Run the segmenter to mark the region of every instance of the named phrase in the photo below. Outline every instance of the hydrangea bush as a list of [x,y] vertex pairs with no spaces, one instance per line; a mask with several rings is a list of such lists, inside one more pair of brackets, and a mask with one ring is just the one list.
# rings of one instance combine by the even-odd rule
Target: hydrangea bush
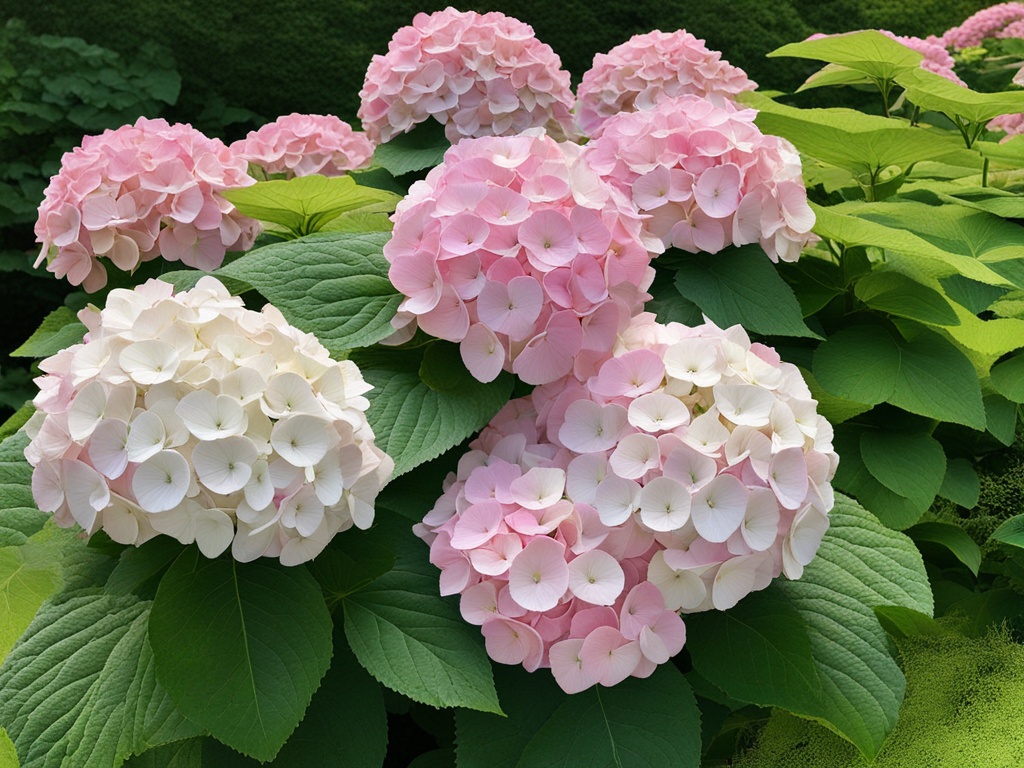
[[870,762],[894,725],[907,685],[888,638],[933,632],[932,614],[965,613],[973,628],[1024,617],[1020,520],[1008,512],[984,554],[950,515],[928,517],[937,496],[970,509],[979,498],[973,459],[1015,440],[1023,356],[1019,145],[985,133],[989,120],[1024,111],[1024,93],[976,91],[923,64],[939,52],[871,30],[792,43],[773,53],[824,62],[804,87],[873,86],[883,95],[884,116],[834,108],[804,109],[757,91],[743,73],[684,31],[642,35],[597,58],[575,101],[557,56],[520,20],[452,9],[416,17],[370,65],[360,111],[365,138],[331,116],[290,114],[229,147],[183,126],[148,120],[84,141],[52,183],[37,226],[48,268],[91,291],[103,286],[107,261],[124,270],[112,291],[73,294],[14,354],[40,359],[39,395],[4,429],[0,455],[0,681],[0,723],[21,765],[377,765],[401,762],[476,765],[713,765],[733,758],[737,728],[774,706],[823,723]]

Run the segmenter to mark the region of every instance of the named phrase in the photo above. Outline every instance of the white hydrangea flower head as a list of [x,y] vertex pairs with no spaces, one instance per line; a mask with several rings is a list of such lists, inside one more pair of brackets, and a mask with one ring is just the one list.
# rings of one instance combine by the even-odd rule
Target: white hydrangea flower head
[[208,558],[228,550],[243,563],[266,555],[292,566],[316,557],[337,533],[351,527],[368,528],[373,520],[373,499],[393,472],[393,460],[376,447],[366,416],[368,385],[354,362],[333,360],[315,337],[290,326],[278,310],[268,304],[261,313],[246,309],[217,279],[205,275],[192,290],[176,294],[170,284],[154,279],[133,290],[112,290],[104,310],[85,309],[78,315],[89,330],[84,341],[42,361],[35,415],[27,427],[32,439],[24,454],[34,469],[32,485],[37,505],[63,527],[79,524],[89,536],[102,529],[117,543],[139,545],[162,532],[186,544],[195,542]]

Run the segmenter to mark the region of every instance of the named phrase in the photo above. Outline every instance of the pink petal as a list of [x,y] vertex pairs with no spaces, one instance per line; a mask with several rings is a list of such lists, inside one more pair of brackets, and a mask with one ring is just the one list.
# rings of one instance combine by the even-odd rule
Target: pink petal
[[469,328],[460,344],[460,355],[466,367],[476,380],[486,383],[492,381],[499,375],[506,362],[506,352],[498,337],[485,325],[481,323],[473,323]]
[[527,624],[503,617],[493,617],[483,623],[481,631],[485,638],[485,645],[488,655],[494,660],[500,663],[513,665],[522,663],[529,672],[539,667],[543,652],[543,641],[537,632]]
[[634,641],[630,642],[616,629],[611,627],[598,627],[584,641],[579,653],[581,668],[583,674],[598,681],[601,685],[610,687],[630,676],[641,660],[641,651],[638,643]]
[[552,538],[540,537],[532,540],[514,560],[509,572],[509,588],[512,598],[520,605],[528,610],[537,611],[546,611],[556,606],[568,588],[569,573],[564,553],[565,546]]

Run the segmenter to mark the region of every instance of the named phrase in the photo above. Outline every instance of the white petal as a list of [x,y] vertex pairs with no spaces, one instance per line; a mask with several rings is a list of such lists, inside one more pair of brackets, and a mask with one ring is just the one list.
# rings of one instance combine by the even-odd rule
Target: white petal
[[323,419],[304,414],[297,414],[280,420],[274,425],[271,435],[271,444],[278,455],[296,467],[311,467],[318,463],[325,455],[330,446],[330,441],[325,429],[329,423]]
[[92,465],[108,478],[115,479],[121,476],[127,467],[128,461],[128,454],[126,449],[128,436],[127,424],[123,421],[112,419],[106,419],[98,424],[90,439],[88,451]]
[[579,556],[568,564],[569,576],[569,589],[577,597],[591,604],[605,606],[614,604],[622,592],[625,584],[625,577],[622,567],[609,553],[594,549]]
[[615,446],[623,429],[627,422],[627,410],[618,404],[602,406],[589,400],[577,400],[569,405],[565,414],[565,421],[559,430],[558,440],[566,447],[578,453],[591,453],[605,451]]
[[178,353],[172,345],[156,339],[149,339],[129,345],[122,350],[119,359],[120,366],[134,381],[143,386],[149,386],[160,382],[169,381],[174,377],[180,363]]
[[233,436],[217,440],[200,442],[192,451],[191,460],[200,482],[213,492],[226,495],[242,489],[250,480],[252,473],[252,466],[258,458],[257,449],[251,440],[242,436]]
[[150,411],[145,411],[138,414],[131,422],[126,447],[128,459],[134,463],[141,463],[165,448],[166,434],[164,424],[158,415]]
[[656,438],[652,435],[640,433],[636,433],[623,437],[609,459],[609,467],[620,477],[633,480],[641,478],[649,471],[660,467],[660,447]]
[[694,526],[700,535],[708,541],[717,543],[726,541],[733,532],[739,527],[743,520],[749,493],[739,480],[730,475],[721,475],[693,495],[691,506],[691,513]]
[[628,410],[628,419],[630,424],[649,433],[654,433],[671,430],[689,423],[690,413],[685,404],[677,398],[660,392],[653,392],[641,396],[630,403]]
[[625,479],[610,473],[598,486],[595,496],[594,506],[598,512],[602,523],[607,526],[617,526],[625,522],[638,507],[641,489],[639,484],[632,480]]
[[662,532],[677,530],[686,525],[690,517],[691,497],[689,491],[679,483],[669,478],[662,476],[653,479],[643,487],[640,497],[640,517],[643,523],[652,530]]
[[179,453],[171,450],[163,450],[141,463],[136,470],[132,480],[132,489],[141,507],[148,512],[161,512],[173,509],[181,503],[189,486],[190,478],[190,471],[188,463]]

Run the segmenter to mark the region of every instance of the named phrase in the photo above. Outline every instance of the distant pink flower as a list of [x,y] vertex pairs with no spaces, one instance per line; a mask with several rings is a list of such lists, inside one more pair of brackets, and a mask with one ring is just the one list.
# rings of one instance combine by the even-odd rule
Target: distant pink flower
[[577,120],[583,132],[590,137],[598,136],[605,121],[619,113],[648,109],[663,99],[686,95],[700,96],[719,104],[757,86],[742,70],[721,59],[721,53],[707,49],[705,43],[683,29],[670,33],[657,31],[635,36],[605,54],[597,54],[591,69],[584,74],[577,92]]
[[520,664],[529,671],[547,667],[563,690],[572,694],[596,685],[612,686],[630,676],[645,677],[682,650],[687,634],[680,613],[728,609],[781,574],[798,579],[822,540],[834,500],[830,483],[837,464],[830,425],[819,415],[799,371],[767,347],[751,343],[740,327],[661,325],[645,312],[619,333],[613,353],[597,362],[588,382],[568,375],[508,404],[481,433],[445,484],[444,494],[414,531],[430,545],[430,561],[440,569],[441,594],[459,594],[462,617],[481,628],[489,656],[499,663]]
[[762,134],[754,124],[755,110],[739,108],[727,101],[717,106],[704,99],[690,95],[663,100],[649,109],[608,119],[600,136],[583,148],[582,161],[629,198],[646,217],[644,232],[653,238],[658,253],[671,246],[691,252],[716,252],[727,246],[759,243],[773,261],[797,261],[804,246],[813,241],[814,215],[807,202],[799,156],[788,140]]
[[414,330],[411,320],[430,335],[460,343],[463,360],[475,378],[490,382],[503,368],[534,384],[554,381],[595,357],[605,356],[617,332],[640,310],[653,274],[647,242],[641,238],[642,219],[626,197],[578,161],[579,147],[555,141],[537,131],[527,135],[505,138],[492,137],[464,140],[446,152],[444,163],[414,185],[393,216],[394,234],[383,251],[390,264],[391,281],[406,296],[395,322],[406,334]]
[[141,118],[134,124],[84,138],[81,146],[63,156],[60,172],[50,180],[34,231],[42,247],[36,266],[48,259],[47,269],[92,293],[107,283],[106,266],[97,258],[103,256],[119,270],[132,271],[142,262],[159,257],[208,271],[220,266],[227,251],[249,249],[259,230],[259,222],[242,216],[219,192],[256,183],[248,174],[245,161],[217,139],[210,139],[188,125]]
[[987,129],[991,131],[1000,131],[1005,132],[1006,136],[1001,140],[1004,142],[1013,137],[1024,132],[1024,114],[1016,113],[996,117],[987,124]]
[[388,54],[373,56],[360,95],[359,116],[372,143],[384,143],[432,117],[444,125],[447,138],[455,144],[460,138],[517,134],[529,128],[544,127],[557,136],[571,134],[573,98],[569,73],[562,69],[560,60],[550,47],[536,39],[532,27],[499,12],[460,12],[451,7],[431,14],[418,14],[411,25],[399,29],[390,42]]
[[1024,21],[1024,4],[1016,2],[1007,2],[985,8],[972,15],[959,25],[948,30],[941,36],[941,41],[947,48],[960,49],[982,46],[983,40],[991,38],[1020,37],[1020,23]]
[[364,133],[354,131],[349,124],[332,115],[315,115],[292,113],[249,133],[245,139],[234,142],[230,148],[245,161],[261,167],[269,174],[286,173],[288,177],[314,175],[337,176],[368,166],[375,148]]

